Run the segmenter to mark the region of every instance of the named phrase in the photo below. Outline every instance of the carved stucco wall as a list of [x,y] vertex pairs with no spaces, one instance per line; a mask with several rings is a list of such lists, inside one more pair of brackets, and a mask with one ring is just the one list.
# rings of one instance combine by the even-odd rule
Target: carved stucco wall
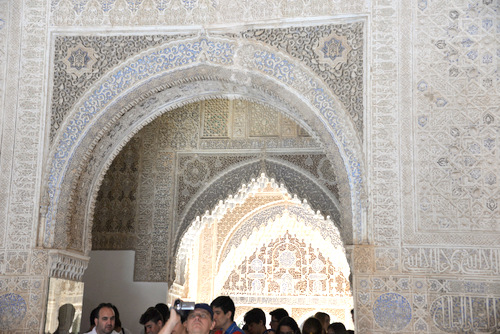
[[[485,0],[451,3],[444,1],[394,1],[350,2],[304,1],[269,2],[128,0],[0,1],[0,67],[2,114],[0,172],[0,249],[0,306],[7,318],[5,331],[34,332],[42,329],[48,273],[80,279],[88,259],[82,254],[90,248],[89,232],[83,224],[70,223],[72,230],[63,225],[52,231],[45,223],[48,202],[40,199],[49,180],[47,161],[55,156],[47,148],[71,121],[63,122],[58,133],[50,130],[52,103],[47,93],[56,91],[55,83],[55,41],[62,30],[72,36],[90,36],[95,31],[124,36],[139,35],[151,28],[150,35],[189,35],[191,26],[209,24],[231,26],[241,22],[261,22],[265,29],[267,20],[286,25],[311,25],[309,18],[327,15],[343,17],[359,15],[366,19],[366,84],[363,126],[364,150],[368,167],[364,171],[368,183],[366,220],[370,227],[364,240],[375,246],[355,246],[352,252],[355,274],[354,284],[357,314],[357,331],[361,333],[385,333],[390,330],[414,333],[455,333],[459,328],[490,333],[498,323],[499,234],[495,202],[498,176],[498,156],[496,152],[498,117],[498,2]],[[70,166],[68,170],[103,176],[112,159],[133,135],[132,130],[112,146],[118,130],[149,122],[148,115],[137,112],[118,120],[114,129],[101,123],[83,139],[84,146],[96,145],[94,152],[75,152],[74,158],[83,164]],[[319,128],[320,122],[290,109],[290,115],[304,127],[324,139]],[[229,90],[247,95],[255,86],[244,90],[239,87],[247,78],[240,73],[239,84],[209,82],[219,92]],[[122,106],[124,111],[136,105],[154,105],[155,99],[141,98],[140,87]],[[207,93],[195,84],[183,84],[170,91],[172,99],[191,91]],[[66,213],[91,207],[87,214],[92,215],[92,205],[78,199]],[[101,180],[82,177],[83,184],[94,183],[94,202]],[[106,162],[87,171],[82,168],[89,160]],[[82,102],[98,84],[96,80],[75,103]],[[92,143],[91,137],[100,138],[106,133],[112,140]],[[41,246],[71,249],[66,253],[33,246]],[[207,75],[209,66],[200,66],[197,74]],[[266,95],[267,102],[278,105],[274,96]],[[304,106],[300,100],[292,100],[298,110]],[[235,34],[240,37],[241,29],[226,28]],[[172,75],[171,80],[182,83],[181,76]],[[455,211],[450,208],[455,201],[462,203]],[[77,187],[78,182],[69,181],[68,187]],[[133,31],[114,27],[133,27]],[[56,219],[63,222],[64,214]]]

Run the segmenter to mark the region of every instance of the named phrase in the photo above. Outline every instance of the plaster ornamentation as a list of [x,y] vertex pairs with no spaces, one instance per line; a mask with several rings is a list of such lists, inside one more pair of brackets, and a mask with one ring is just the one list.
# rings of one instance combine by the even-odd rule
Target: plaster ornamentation
[[0,295],[0,309],[2,310],[0,320],[0,329],[5,330],[14,329],[19,327],[23,319],[25,318],[27,310],[27,306],[26,302],[23,297],[17,294],[13,293],[8,293],[6,294]]
[[79,45],[68,50],[67,56],[63,58],[63,61],[66,65],[66,72],[69,74],[75,74],[77,77],[84,73],[93,73],[93,67],[97,61],[96,57],[92,49],[83,47]]
[[43,168],[41,164],[43,152],[43,130],[46,117],[44,111],[44,97],[47,86],[46,78],[47,62],[45,58],[48,47],[45,42],[47,37],[48,9],[48,2],[18,1],[12,2],[8,1],[0,4],[0,44],[2,49],[0,59],[0,100],[2,104],[0,120],[1,125],[0,170],[0,253],[4,254],[1,258],[0,297],[1,331],[38,332],[44,309],[44,272],[38,276],[33,275],[31,264],[32,249],[36,243],[39,200],[40,173]]
[[[369,219],[373,219],[373,229],[369,232],[372,234],[374,243],[381,246],[394,247],[400,245],[401,213],[401,204],[398,193],[401,188],[399,177],[400,173],[399,134],[401,107],[398,98],[400,83],[396,78],[399,72],[398,61],[393,54],[399,54],[400,46],[400,38],[407,38],[406,34],[398,35],[399,31],[405,27],[399,27],[399,13],[406,13],[405,8],[415,7],[413,3],[402,3],[394,0],[385,2],[377,1],[375,5],[376,9],[373,17],[372,30],[378,32],[372,36],[371,45],[377,52],[372,55],[370,84],[368,90],[372,92],[371,112],[367,116],[366,122],[370,125],[370,142],[368,151],[372,152],[370,159],[371,168],[369,173],[375,177],[376,181],[371,184],[372,194],[369,200],[371,204],[371,215]],[[404,110],[411,109],[405,105]]]
[[449,245],[459,244],[472,247],[497,243],[499,234],[498,223],[498,155],[494,153],[497,140],[499,106],[498,95],[498,75],[494,69],[498,67],[498,57],[492,57],[492,51],[498,43],[498,34],[492,25],[499,8],[494,2],[481,2],[467,1],[450,7],[443,2],[434,3],[422,2],[412,9],[416,18],[411,29],[417,32],[411,45],[416,55],[414,62],[416,70],[412,84],[413,114],[403,122],[414,135],[414,139],[410,155],[414,157],[415,176],[413,180],[405,178],[405,184],[415,184],[416,192],[413,198],[406,197],[409,218],[403,235],[406,245]]
[[60,278],[77,281],[81,281],[83,276],[84,272],[88,265],[89,258],[78,254],[72,254],[68,252],[64,251],[49,251],[49,273],[50,277]]
[[[167,132],[155,133],[180,148],[193,159],[195,153],[218,154],[226,150],[250,150],[247,167],[227,163],[228,188],[211,183],[223,195],[237,182],[233,167],[250,174],[260,172],[263,150],[267,160],[266,173],[290,177],[300,169],[299,194],[309,175],[320,176],[314,196],[329,192],[338,194],[340,222],[353,221],[352,262],[357,315],[356,333],[386,333],[392,329],[412,333],[492,332],[498,329],[498,211],[498,26],[498,4],[494,1],[349,1],[295,0],[276,2],[258,0],[253,2],[158,0],[25,0],[0,2],[0,96],[1,103],[0,208],[0,279],[0,311],[10,315],[7,332],[33,333],[42,331],[49,271],[65,273],[65,269],[49,267],[49,248],[71,249],[85,255],[93,245],[124,247],[157,228],[163,236],[175,233],[158,222],[175,214],[175,191],[165,186],[176,180],[175,170],[178,156],[174,146],[162,147],[156,158],[141,159],[136,187],[148,195],[133,204],[143,217],[141,229],[128,229],[126,243],[114,233],[91,240],[92,223],[99,189],[116,196],[105,172],[124,159],[120,154],[130,140],[139,140],[143,149],[155,148],[156,140],[135,135],[161,115],[182,108],[197,102],[224,98],[266,104],[297,124],[298,129],[288,124],[282,137],[248,138],[248,115],[236,112],[227,130],[235,137],[200,139],[187,132],[172,139]],[[189,55],[189,48],[171,53],[187,61],[155,73],[147,60],[169,47],[192,45],[198,35],[209,41],[234,41],[233,63],[221,65],[199,49]],[[158,280],[173,276],[173,258],[159,238],[135,252],[149,271],[139,279]],[[345,54],[341,47],[357,45],[353,41],[363,44],[363,90],[350,82],[327,83],[331,75],[314,67],[349,68],[354,49]],[[325,53],[320,49],[295,52],[286,33],[296,30],[300,46],[328,45],[338,53]],[[7,293],[26,301],[26,313],[12,315]],[[95,64],[82,54],[72,71],[68,50],[93,53]],[[280,149],[316,152],[304,159],[275,152]],[[345,85],[355,90],[354,100],[332,91],[332,87]],[[363,33],[363,38],[338,34],[340,27]],[[310,307],[293,311],[300,318],[316,311]],[[149,196],[163,197],[166,201],[146,203]],[[209,205],[208,192],[199,195],[200,202]],[[310,162],[327,161],[327,165],[308,168]],[[179,294],[185,286],[174,282],[171,287]],[[306,32],[320,26],[326,27],[310,33],[311,41],[307,43]],[[350,68],[358,81],[361,68]],[[202,160],[221,165],[229,160]],[[215,128],[211,134],[224,134],[223,128]],[[164,259],[154,267],[153,256]],[[181,127],[194,123],[194,114]],[[347,108],[362,105],[362,112]],[[153,244],[158,253],[147,253]],[[242,37],[243,30],[254,37]],[[320,35],[332,28],[331,34]]]
[[[210,55],[221,55],[222,58],[218,59],[213,58],[215,62],[222,65],[226,64],[230,65],[231,63],[228,57],[230,57],[233,51],[232,52],[230,48],[223,52],[211,53],[213,52],[218,48],[222,48],[229,47],[230,44],[220,41],[222,42],[213,42],[205,39],[201,39],[199,42],[195,42],[191,45],[194,47],[193,51],[196,50],[195,55],[197,54],[201,55],[206,54],[203,59],[206,59],[210,61],[210,60],[212,56]],[[320,100],[322,100],[321,104],[325,109],[331,108],[335,104],[333,100],[329,100],[329,101],[323,98]],[[139,80],[149,76],[150,70],[136,77],[135,76],[134,71],[130,72],[132,75],[131,79],[137,78]],[[55,164],[57,160],[61,159],[65,160],[64,156],[66,156],[62,152],[58,153],[53,157],[57,158],[54,161]],[[168,47],[168,50],[176,50],[176,52],[180,50],[181,50],[185,50],[184,46],[183,46],[179,48],[177,46],[173,46],[173,48]],[[48,211],[48,216],[46,217],[51,217],[52,208],[49,204]],[[52,166],[54,167],[53,172],[55,172],[59,170],[58,163]],[[80,127],[85,125],[86,121],[80,124],[76,123],[74,124],[78,127]],[[278,72],[274,71],[275,75],[276,74],[278,79],[280,79],[282,75],[278,75],[279,70],[277,68]],[[71,143],[76,137],[72,139],[70,138],[74,136],[70,136],[69,138],[68,136],[69,142],[68,141],[67,144]],[[266,56],[271,55],[266,52],[262,53],[262,51],[259,56],[266,55]],[[106,89],[113,89],[113,86],[105,85]],[[179,59],[179,65],[184,64],[184,60]],[[341,125],[342,121],[337,123],[331,123],[336,125],[336,127]],[[89,95],[89,96],[91,100],[95,98],[97,98],[97,94],[95,97],[91,97],[94,95]],[[47,227],[51,226],[50,225],[49,221],[52,219],[48,219],[47,221],[48,223]],[[334,115],[335,114],[329,113],[329,117],[333,117]],[[143,69],[143,67],[138,65],[137,69]],[[185,56],[187,56],[187,54],[182,55],[182,51],[181,52],[181,58]],[[49,200],[51,197],[51,191],[49,191]],[[92,120],[92,117],[88,118],[87,119],[85,115],[85,119]],[[89,105],[93,103],[94,102],[89,101],[90,104],[86,104],[84,105]],[[59,146],[60,148],[61,149],[66,150],[66,148],[63,149],[63,146]],[[51,188],[50,181],[49,183],[49,189]],[[272,72],[265,72],[270,74],[274,73]],[[319,91],[318,91],[313,95],[317,95]],[[269,63],[264,66],[268,67]],[[121,73],[126,73],[127,71],[123,72],[118,72]],[[113,94],[111,95],[104,95],[107,96],[113,96]],[[163,65],[168,67],[170,67],[165,64]],[[58,178],[53,178],[54,181]],[[47,231],[47,232],[50,231],[50,227]],[[186,58],[187,61],[190,58]],[[176,62],[172,63],[170,64],[172,65]],[[95,95],[98,92],[94,92]],[[66,147],[66,144],[64,144],[64,147]],[[141,58],[139,59],[143,59],[145,58]],[[87,115],[90,116],[91,114]],[[136,66],[135,64],[134,67]],[[96,102],[98,101],[93,101]]]
[[140,138],[134,137],[130,141],[113,161],[104,178],[100,188],[93,221],[92,230],[92,250],[99,250],[109,249],[118,250],[124,250],[135,249],[137,241],[136,232],[137,227],[136,224],[138,196],[139,170],[141,161],[140,157],[142,150],[142,142]]
[[375,301],[373,308],[374,318],[377,324],[384,329],[392,332],[395,331],[402,331],[409,323],[412,317],[410,304],[404,296],[396,293],[385,293],[378,297]]
[[25,333],[36,331],[41,328],[42,316],[37,310],[44,309],[46,301],[44,297],[46,293],[47,278],[42,276],[28,276],[22,275],[20,276],[5,276],[0,279],[0,331],[9,333],[15,331],[27,332]]
[[370,273],[375,270],[374,265],[375,262],[374,257],[374,250],[373,246],[366,246],[356,245],[353,249],[353,266],[358,273]]
[[242,37],[262,41],[287,53],[303,62],[325,81],[348,111],[359,135],[362,139],[363,129],[363,54],[364,31],[362,22],[355,22],[338,25],[331,25],[304,27],[296,27],[280,29],[254,29],[243,32]]
[[[6,67],[7,63],[8,45],[9,40],[8,36],[8,32],[11,28],[9,24],[10,22],[7,18],[9,15],[9,4],[3,1],[0,5],[0,48],[5,51],[0,54],[0,103],[4,105],[7,98],[5,94],[7,87],[7,80],[6,80],[8,71]],[[9,196],[7,190],[8,189],[7,185],[10,181],[10,177],[9,173],[1,173],[0,178],[0,230],[4,231],[7,227],[8,206]],[[7,122],[14,122],[14,117],[10,118],[9,115],[13,115],[11,110],[11,114],[6,114],[7,108],[0,116],[0,122],[3,124],[10,124]],[[0,127],[0,137],[11,137],[12,135],[4,127]],[[0,237],[0,248],[4,248],[7,241],[4,237]],[[7,161],[4,155],[0,155],[0,163],[3,164]],[[7,142],[11,146],[14,144],[11,139]],[[6,146],[2,146],[2,150],[6,150]]]
[[234,296],[238,303],[252,303],[252,295],[256,298],[273,297],[280,300],[283,305],[290,303],[294,305],[310,305],[325,304],[334,307],[342,305],[351,297],[349,282],[340,269],[320,251],[311,247],[303,238],[299,240],[296,236],[285,233],[271,241],[246,258],[243,262],[236,266],[223,284],[220,294]]
[[472,249],[451,247],[447,248],[441,247],[403,247],[402,252],[402,271],[410,273],[457,274],[491,276],[496,276],[500,274],[500,249],[496,248],[486,249]]
[[59,131],[62,123],[68,112],[83,94],[99,80],[103,75],[122,62],[135,55],[145,50],[175,38],[175,36],[165,35],[125,36],[120,35],[102,36],[76,36],[60,34],[54,34],[53,86],[51,106],[51,124],[50,137],[52,142],[57,131]]
[[230,115],[229,110],[230,100],[225,100],[219,99],[217,100],[202,101],[203,105],[204,103],[203,109],[204,111],[202,115],[203,116],[202,123],[202,138],[229,138],[231,128],[229,120]]
[[358,305],[358,312],[362,312],[363,316],[358,318],[356,324],[356,330],[361,330],[365,332],[400,331],[404,329],[407,331],[435,333],[441,332],[454,333],[466,331],[482,332],[489,333],[497,328],[499,298],[496,293],[500,284],[499,280],[478,281],[476,276],[463,276],[458,279],[417,275],[407,276],[398,275],[388,276],[379,275],[375,276],[361,276],[356,277]]
[[60,27],[71,26],[94,26],[98,25],[109,26],[175,26],[180,25],[187,26],[196,24],[201,22],[207,24],[239,24],[243,22],[250,23],[278,18],[287,19],[302,17],[324,16],[326,14],[348,15],[354,13],[364,13],[370,8],[369,3],[365,1],[353,2],[335,2],[333,8],[331,3],[319,0],[303,1],[292,0],[285,3],[279,2],[269,2],[261,0],[250,3],[245,2],[236,4],[232,1],[224,0],[213,1],[207,0],[153,0],[149,1],[115,0],[58,0],[51,2],[50,21],[52,25]]

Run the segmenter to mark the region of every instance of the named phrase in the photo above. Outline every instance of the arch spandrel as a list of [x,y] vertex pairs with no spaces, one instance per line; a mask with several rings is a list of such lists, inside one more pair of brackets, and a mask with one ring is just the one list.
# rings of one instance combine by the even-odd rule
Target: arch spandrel
[[[317,136],[324,143],[326,152],[333,156],[339,156],[344,165],[350,190],[355,233],[357,243],[366,241],[366,230],[363,226],[361,197],[364,192],[362,152],[360,142],[347,114],[320,80],[298,61],[263,45],[243,40],[202,37],[168,43],[142,53],[104,76],[75,107],[69,114],[61,131],[55,139],[47,179],[46,207],[40,242],[47,247],[54,245],[54,233],[64,233],[55,226],[63,224],[71,216],[79,222],[69,226],[74,240],[80,240],[70,247],[84,251],[90,251],[84,233],[90,234],[89,218],[99,185],[106,168],[123,145],[142,127],[163,112],[197,100],[224,96],[231,97],[237,96],[260,102],[275,105]],[[162,90],[170,93],[168,101],[156,102],[155,98]],[[220,86],[206,88],[203,82],[212,76]],[[151,102],[151,108],[133,108],[138,104]],[[71,202],[78,207],[72,210],[85,211],[84,215],[71,210]],[[69,247],[63,243],[58,247]]]

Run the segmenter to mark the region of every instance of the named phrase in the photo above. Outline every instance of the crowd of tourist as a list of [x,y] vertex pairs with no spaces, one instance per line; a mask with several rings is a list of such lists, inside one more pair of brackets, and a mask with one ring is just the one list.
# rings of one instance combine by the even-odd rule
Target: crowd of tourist
[[[354,333],[353,329],[348,331],[342,322],[330,322],[330,316],[323,312],[317,312],[313,317],[307,318],[301,326],[291,317],[285,309],[279,308],[269,312],[270,324],[266,320],[266,313],[260,308],[254,308],[245,313],[241,329],[234,320],[235,304],[229,296],[219,296],[212,301],[210,305],[203,303],[185,303],[181,302],[170,308],[165,304],[161,303],[150,307],[141,315],[139,322],[144,328],[144,334],[343,334]],[[90,319],[91,329],[85,334],[132,334],[122,326],[118,311],[114,305],[107,303],[102,303],[91,312]],[[354,321],[354,311],[350,310]]]

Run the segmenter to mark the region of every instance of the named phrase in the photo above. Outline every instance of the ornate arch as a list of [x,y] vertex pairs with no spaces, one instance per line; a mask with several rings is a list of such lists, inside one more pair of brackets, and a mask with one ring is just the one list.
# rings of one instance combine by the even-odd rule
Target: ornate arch
[[[221,294],[230,295],[238,304],[267,303],[274,305],[284,303],[292,307],[300,306],[345,308],[345,302],[353,304],[348,279],[350,272],[345,250],[338,230],[331,220],[313,211],[308,202],[291,195],[283,185],[279,185],[273,180],[263,175],[242,186],[236,194],[221,201],[208,213],[196,219],[184,235],[181,244],[181,250],[176,257],[176,281],[171,286],[171,298],[179,297],[200,300],[210,300]],[[260,261],[259,269],[253,268],[256,261]],[[260,288],[252,292],[255,282]],[[288,286],[291,291],[281,291]],[[296,260],[302,264],[296,266]]]
[[44,196],[39,243],[45,247],[77,250],[86,253],[90,250],[91,219],[98,189],[106,170],[120,150],[135,133],[161,114],[195,101],[219,97],[238,97],[272,106],[293,118],[303,127],[318,137],[331,161],[341,162],[343,167],[338,170],[348,186],[340,201],[349,205],[353,217],[354,243],[363,243],[367,241],[367,231],[363,217],[363,196],[365,189],[362,146],[349,115],[322,81],[299,61],[261,43],[238,39],[200,36],[196,38],[173,41],[151,49],[138,55],[108,73],[79,101],[67,116],[50,149],[50,158],[44,180],[46,192]]
[[180,217],[180,227],[176,233],[174,249],[174,254],[176,253],[182,236],[192,223],[196,216],[201,216],[208,210],[213,209],[221,198],[227,198],[237,192],[243,183],[249,183],[252,178],[256,178],[262,171],[262,164],[264,163],[267,175],[272,176],[278,183],[283,183],[285,188],[302,198],[307,199],[312,208],[330,216],[341,232],[342,238],[346,244],[352,244],[352,226],[348,226],[351,222],[352,216],[343,217],[344,211],[337,197],[304,170],[288,162],[282,161],[276,156],[270,155],[263,160],[254,159],[239,164],[227,170],[221,172],[216,179],[212,180],[197,194],[193,197]]

